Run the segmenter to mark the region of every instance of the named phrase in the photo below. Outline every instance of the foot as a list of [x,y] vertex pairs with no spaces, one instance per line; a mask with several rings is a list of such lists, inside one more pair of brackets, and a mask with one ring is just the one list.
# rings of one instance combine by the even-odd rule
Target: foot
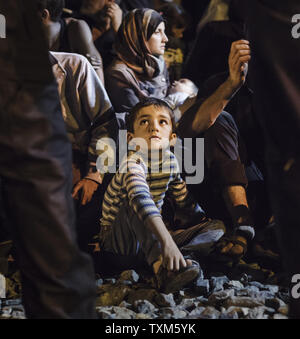
[[220,240],[216,246],[217,250],[221,256],[224,256],[224,259],[228,258],[234,261],[237,261],[241,259],[246,253],[247,249],[247,240],[245,237],[241,236],[234,236],[227,238],[223,238]]

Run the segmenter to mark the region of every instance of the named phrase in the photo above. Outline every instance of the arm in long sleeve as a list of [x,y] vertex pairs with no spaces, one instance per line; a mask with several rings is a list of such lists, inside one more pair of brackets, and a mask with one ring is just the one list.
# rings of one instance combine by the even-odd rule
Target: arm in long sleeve
[[[140,99],[137,94],[138,83],[134,84],[129,81],[126,77],[123,72],[116,70],[111,70],[106,73],[106,88],[109,96],[114,107],[116,112],[120,113],[123,112],[127,112],[138,103]],[[128,76],[132,76],[129,73]]]
[[[82,108],[82,110],[86,116],[86,118],[90,125],[90,141],[88,147],[88,153],[89,169],[87,177],[100,182],[102,181],[103,175],[98,173],[96,169],[96,163],[97,157],[103,152],[96,149],[99,144],[100,140],[104,138],[112,138],[113,134],[109,130],[115,119],[116,119],[112,105],[105,89],[94,70],[88,62],[84,62],[84,71],[80,83],[79,92]],[[105,152],[114,157],[114,149]],[[113,159],[111,159],[112,163]]]
[[133,209],[140,219],[145,222],[147,219],[155,217],[161,217],[160,212],[154,202],[147,182],[145,172],[142,166],[132,161],[129,161],[128,166],[128,170],[124,177],[125,183],[126,188],[129,200],[129,204]]

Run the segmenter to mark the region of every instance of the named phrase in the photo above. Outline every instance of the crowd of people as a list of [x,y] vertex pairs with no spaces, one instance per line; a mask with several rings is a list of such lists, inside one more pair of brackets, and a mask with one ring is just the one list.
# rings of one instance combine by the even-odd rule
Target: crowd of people
[[[74,234],[62,234],[59,240],[54,227],[49,241],[65,249],[52,258],[54,266],[59,266],[62,260],[92,260],[97,274],[141,265],[152,271],[156,278],[158,288],[167,293],[179,290],[197,277],[202,263],[217,262],[236,264],[242,259],[268,263],[272,269],[283,269],[277,243],[267,241],[277,227],[269,200],[267,185],[269,173],[265,166],[263,132],[258,121],[252,84],[248,79],[252,45],[247,39],[245,2],[233,0],[190,1],[150,0],[84,0],[80,1],[50,0],[32,0],[26,15],[35,17],[35,26],[41,25],[45,42],[45,52],[39,54],[45,69],[38,74],[51,91],[59,91],[43,102],[35,99],[37,110],[51,110],[52,104],[62,117],[52,122],[52,133],[58,133],[56,123],[63,119],[67,137],[72,146],[72,163],[69,168],[70,154],[57,144],[50,155],[59,159],[65,171],[70,192],[66,189],[68,209],[53,209],[53,213],[61,213],[61,222],[75,224]],[[11,230],[8,209],[14,203],[5,197],[11,180],[1,173],[1,214],[0,241],[7,256],[28,267],[39,255],[36,247],[29,256],[30,240],[20,253]],[[51,293],[45,298],[44,309],[39,305],[27,309],[28,314],[52,317],[80,317],[92,302],[93,293],[90,284],[86,291],[91,298],[80,292],[80,299],[86,298],[85,306],[73,313],[70,301],[66,310],[56,313],[54,305],[47,315],[47,305],[51,305]],[[194,184],[184,179],[191,174],[183,164],[186,151],[195,159],[203,156],[204,179]],[[39,268],[35,274],[39,277],[52,269],[44,263],[35,263]],[[87,282],[91,267],[86,263],[81,285]],[[70,288],[69,276],[64,280],[55,280],[54,284]],[[204,154],[195,146],[199,137],[204,143]],[[50,87],[46,78],[51,70],[55,80]],[[34,272],[31,277],[27,278],[27,292],[32,288]],[[126,133],[126,145],[120,142],[121,131]],[[52,159],[53,173],[61,167]],[[79,279],[80,271],[68,273]],[[121,159],[119,155],[124,147],[126,156]],[[48,190],[56,189],[50,179]],[[42,185],[42,174],[35,185]],[[15,243],[17,250],[6,250]],[[87,317],[95,317],[91,311],[85,313]],[[183,151],[178,157],[175,149]]]

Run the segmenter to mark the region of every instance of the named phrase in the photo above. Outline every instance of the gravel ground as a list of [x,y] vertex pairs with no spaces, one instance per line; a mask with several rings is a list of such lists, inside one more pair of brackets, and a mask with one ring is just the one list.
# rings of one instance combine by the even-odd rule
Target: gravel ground
[[[280,283],[280,275],[260,267],[257,263],[247,264],[242,261],[235,267],[223,267],[217,271],[201,271],[198,279],[185,288],[173,294],[160,293],[155,287],[155,282],[149,272],[137,272],[133,270],[129,270],[109,278],[96,277],[95,281],[97,289],[96,309],[99,319],[287,319],[289,298],[288,289]],[[26,319],[21,301],[21,290],[20,275],[18,271],[8,277],[0,279],[0,319]]]

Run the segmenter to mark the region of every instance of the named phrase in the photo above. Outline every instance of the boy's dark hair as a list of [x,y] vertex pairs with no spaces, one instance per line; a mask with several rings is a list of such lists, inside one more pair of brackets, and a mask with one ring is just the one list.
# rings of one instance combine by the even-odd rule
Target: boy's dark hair
[[46,9],[49,11],[50,15],[52,21],[56,22],[60,19],[63,12],[63,8],[65,7],[65,0],[37,0],[37,7],[39,12],[41,12]]
[[133,107],[129,113],[126,117],[126,125],[128,132],[134,133],[134,129],[133,126],[139,111],[143,108],[146,107],[152,106],[166,108],[169,112],[172,124],[172,128],[173,132],[175,131],[176,127],[175,119],[173,110],[171,108],[166,102],[160,99],[154,98],[148,98],[146,99],[141,101]]

